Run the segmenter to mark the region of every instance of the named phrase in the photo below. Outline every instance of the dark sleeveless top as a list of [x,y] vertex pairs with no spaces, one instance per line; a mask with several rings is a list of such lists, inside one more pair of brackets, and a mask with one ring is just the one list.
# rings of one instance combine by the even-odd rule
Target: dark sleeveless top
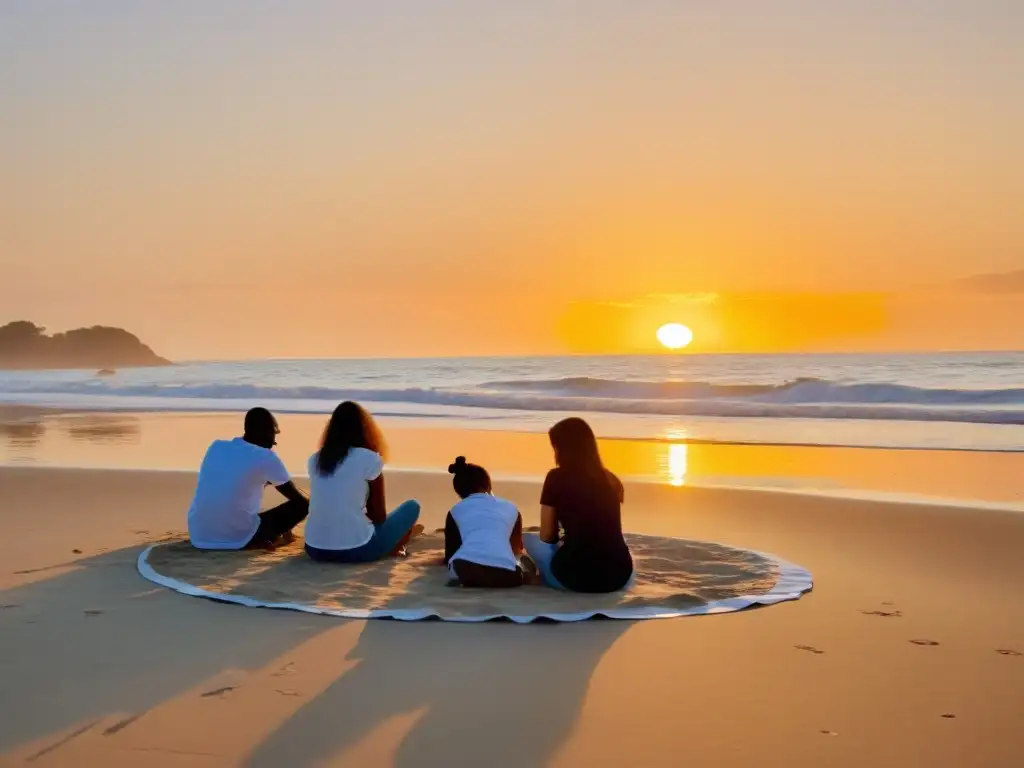
[[554,556],[551,565],[553,575],[565,588],[579,592],[599,593],[617,591],[626,585],[633,572],[632,558],[623,537],[621,519],[621,505],[624,499],[624,489],[618,478],[606,469],[604,477],[593,477],[568,468],[555,468],[548,473],[541,495],[541,504],[554,508],[562,536],[562,545]]

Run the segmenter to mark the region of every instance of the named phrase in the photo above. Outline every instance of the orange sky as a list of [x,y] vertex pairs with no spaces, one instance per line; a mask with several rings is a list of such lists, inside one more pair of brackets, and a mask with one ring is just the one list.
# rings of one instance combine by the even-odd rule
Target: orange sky
[[[957,277],[1024,267],[1024,5],[993,0],[805,3],[615,3],[519,3],[391,0],[375,4],[228,2],[153,4],[98,0],[87,8],[69,1],[6,7],[0,14],[0,91],[7,106],[0,129],[0,321],[26,317],[56,330],[91,323],[121,324],[172,357],[557,353],[563,351],[645,351],[661,318],[691,323],[704,350],[976,348],[1020,347],[1024,322],[1020,298],[950,290]],[[714,293],[714,302],[677,298]]]

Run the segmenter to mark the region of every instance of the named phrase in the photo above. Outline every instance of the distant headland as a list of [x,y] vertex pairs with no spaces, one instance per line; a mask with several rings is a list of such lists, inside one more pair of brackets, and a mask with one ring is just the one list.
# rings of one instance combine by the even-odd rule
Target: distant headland
[[172,363],[157,354],[134,335],[123,329],[114,327],[96,326],[47,335],[44,328],[27,321],[16,321],[0,326],[0,369],[38,369],[79,368],[114,369],[126,367],[162,366]]

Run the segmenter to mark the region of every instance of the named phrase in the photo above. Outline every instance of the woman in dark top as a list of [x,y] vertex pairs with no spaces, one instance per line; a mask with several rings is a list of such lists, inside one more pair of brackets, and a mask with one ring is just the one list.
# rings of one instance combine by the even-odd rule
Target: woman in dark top
[[539,535],[524,534],[524,546],[549,585],[578,592],[603,593],[621,590],[627,586],[633,576],[633,562],[622,533],[621,508],[624,498],[624,489],[619,479],[602,465],[595,434],[584,420],[573,417],[559,422],[549,432],[557,467],[548,473],[541,495],[541,526]]

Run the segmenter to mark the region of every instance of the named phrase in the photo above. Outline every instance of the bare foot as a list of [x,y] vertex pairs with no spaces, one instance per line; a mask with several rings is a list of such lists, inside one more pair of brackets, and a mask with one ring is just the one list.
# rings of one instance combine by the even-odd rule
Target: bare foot
[[519,565],[524,574],[526,584],[540,584],[540,576],[535,562],[528,556],[521,556],[519,559]]
[[542,576],[537,571],[524,571],[524,585],[533,586],[544,586],[544,582]]
[[295,540],[295,536],[292,531],[288,531],[280,535],[279,544],[284,545],[292,544]]
[[422,534],[424,530],[424,526],[420,524],[415,524],[410,530],[400,541],[393,551],[391,553],[392,556],[404,556],[407,554],[406,545],[414,538]]

